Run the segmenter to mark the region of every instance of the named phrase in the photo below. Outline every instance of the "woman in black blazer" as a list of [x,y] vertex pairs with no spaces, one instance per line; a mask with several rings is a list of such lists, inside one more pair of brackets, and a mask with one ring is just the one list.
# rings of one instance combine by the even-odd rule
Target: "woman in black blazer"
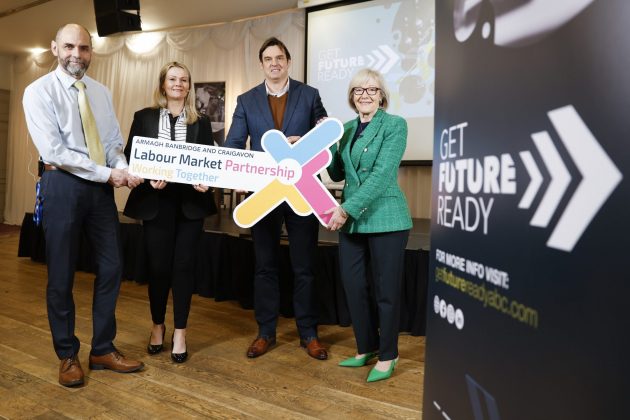
[[[132,190],[123,213],[130,217],[143,220],[143,234],[149,270],[149,284],[148,289],[153,326],[147,350],[152,355],[162,351],[166,327],[164,323],[169,290],[173,293],[174,330],[172,338],[171,359],[179,364],[187,360],[186,339],[186,327],[194,285],[194,264],[205,216],[217,212],[212,193],[207,186],[171,183],[161,180],[148,180]],[[125,150],[125,155],[129,161],[133,137],[140,136],[208,145],[212,144],[212,133],[209,121],[196,112],[190,72],[185,65],[177,62],[169,62],[160,70],[159,84],[154,94],[155,106],[136,111]]]

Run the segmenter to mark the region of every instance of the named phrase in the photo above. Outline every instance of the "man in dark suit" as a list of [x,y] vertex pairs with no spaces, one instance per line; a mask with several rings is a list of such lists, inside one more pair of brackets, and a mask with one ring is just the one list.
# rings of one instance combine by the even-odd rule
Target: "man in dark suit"
[[[318,223],[314,215],[300,216],[294,213],[288,203],[284,202],[251,228],[252,232],[256,262],[254,285],[254,297],[255,315],[259,328],[258,335],[247,350],[247,356],[253,358],[264,354],[276,341],[276,328],[279,309],[279,261],[281,228],[284,221],[288,232],[290,255],[294,276],[294,294],[293,299],[296,322],[300,336],[300,345],[305,348],[310,356],[322,360],[327,359],[327,352],[317,338],[317,312],[314,293],[314,267],[318,237]],[[264,82],[238,97],[232,123],[225,143],[226,147],[244,149],[249,135],[251,150],[262,151],[261,140],[264,133],[274,128],[282,131],[290,143],[294,143],[327,115],[317,90],[307,85],[289,78],[288,73],[291,63],[291,56],[284,43],[274,37],[264,42],[259,51],[260,64],[265,76]]]

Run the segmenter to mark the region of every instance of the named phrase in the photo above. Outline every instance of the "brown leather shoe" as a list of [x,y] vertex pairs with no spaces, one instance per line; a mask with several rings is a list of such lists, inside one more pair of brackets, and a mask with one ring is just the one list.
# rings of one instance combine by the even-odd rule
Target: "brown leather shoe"
[[300,342],[301,347],[305,348],[309,356],[319,360],[327,360],[328,356],[326,348],[321,344],[317,338],[313,338],[308,341],[301,339]]
[[93,370],[99,370],[108,369],[120,373],[128,373],[137,371],[142,369],[144,366],[143,362],[125,358],[119,351],[116,350],[108,354],[100,356],[97,356],[90,354],[89,361],[89,367]]
[[79,361],[76,355],[72,356],[72,357],[61,360],[59,371],[59,383],[64,386],[69,387],[78,386],[84,384],[84,374]]
[[252,343],[249,347],[247,351],[247,357],[252,358],[258,357],[266,353],[270,347],[276,344],[276,339],[274,338],[257,337]]

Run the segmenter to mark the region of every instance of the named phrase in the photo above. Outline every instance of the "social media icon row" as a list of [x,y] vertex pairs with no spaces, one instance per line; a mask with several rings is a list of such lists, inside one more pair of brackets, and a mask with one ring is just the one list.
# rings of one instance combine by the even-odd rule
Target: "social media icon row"
[[461,309],[457,309],[451,304],[447,304],[445,300],[440,298],[436,295],[434,298],[434,309],[435,313],[440,315],[441,318],[446,319],[449,324],[453,324],[458,328],[456,329],[462,330],[464,326],[464,314]]

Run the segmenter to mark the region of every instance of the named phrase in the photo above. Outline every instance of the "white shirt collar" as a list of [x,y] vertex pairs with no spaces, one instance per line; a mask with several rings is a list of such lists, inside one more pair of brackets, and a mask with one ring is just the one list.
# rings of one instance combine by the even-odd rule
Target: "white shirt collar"
[[265,86],[267,95],[278,97],[280,97],[287,93],[289,89],[289,78],[287,78],[287,80],[286,84],[280,91],[275,93],[270,91],[269,87],[266,80],[265,81]]
[[58,65],[55,71],[55,74],[62,84],[63,87],[67,89],[73,86],[76,81],[79,80],[83,80],[83,78],[81,79],[77,79],[73,77],[68,74],[62,69],[60,65]]
[[[171,115],[170,111],[166,108],[160,108],[160,114],[162,117],[166,117],[169,115]],[[181,121],[185,121],[186,119],[186,110],[185,107],[179,115],[178,122]]]

